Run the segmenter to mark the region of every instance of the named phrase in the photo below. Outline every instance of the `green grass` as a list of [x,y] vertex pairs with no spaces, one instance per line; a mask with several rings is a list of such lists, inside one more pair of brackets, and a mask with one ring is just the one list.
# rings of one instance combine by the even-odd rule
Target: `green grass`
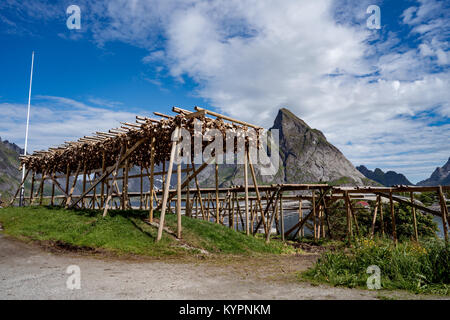
[[327,252],[322,255],[314,267],[301,274],[301,278],[318,282],[325,282],[336,286],[355,287],[367,288],[366,283],[369,276],[366,272],[368,266],[377,265],[381,271],[381,289],[402,289],[417,293],[426,293],[446,295],[450,295],[450,271],[449,267],[450,257],[450,247],[441,240],[435,239],[424,240],[420,243],[406,241],[395,246],[388,240],[371,240],[363,239],[355,243],[353,248],[334,252]]
[[[21,208],[13,207],[0,210],[0,222],[3,226],[5,233],[11,236],[24,239],[55,242],[78,247],[102,249],[120,254],[134,254],[158,257],[166,256],[198,254],[199,250],[192,250],[186,249],[180,244],[186,244],[193,248],[204,249],[213,254],[237,254],[241,255],[264,254],[277,254],[289,251],[286,246],[277,241],[273,241],[269,244],[265,244],[263,239],[256,237],[249,237],[239,232],[232,231],[226,227],[207,222],[182,216],[183,236],[183,241],[178,241],[172,236],[164,232],[162,240],[158,243],[155,242],[157,229],[143,222],[142,219],[147,217],[148,212],[139,210],[125,211],[109,211],[108,216],[103,219],[101,212],[93,210],[67,210],[55,207],[29,207]],[[176,231],[176,216],[169,213],[166,217],[166,224],[171,230]]]

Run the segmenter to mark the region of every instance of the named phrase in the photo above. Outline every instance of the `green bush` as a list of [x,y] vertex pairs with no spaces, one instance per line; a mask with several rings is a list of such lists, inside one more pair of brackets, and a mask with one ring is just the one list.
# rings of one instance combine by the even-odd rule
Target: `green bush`
[[366,282],[369,276],[366,272],[368,266],[377,265],[381,271],[381,285],[383,289],[403,289],[419,293],[430,293],[450,295],[450,271],[449,267],[450,255],[450,247],[441,240],[431,239],[421,243],[409,242],[404,242],[395,247],[391,241],[381,240],[371,240],[363,239],[356,242],[354,247],[350,249],[324,253],[319,259],[315,266],[303,273],[302,276],[308,279],[324,282],[339,286],[354,287],[366,287]]

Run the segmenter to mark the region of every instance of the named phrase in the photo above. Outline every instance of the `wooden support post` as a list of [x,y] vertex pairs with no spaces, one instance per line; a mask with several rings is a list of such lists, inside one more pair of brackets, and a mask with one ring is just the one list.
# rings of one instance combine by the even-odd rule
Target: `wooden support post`
[[42,206],[43,204],[44,188],[45,181],[46,175],[46,171],[43,171],[41,177],[41,179],[39,191],[40,197],[39,201],[39,205]]
[[373,240],[375,229],[376,221],[378,208],[379,206],[379,202],[381,201],[381,197],[378,195],[377,194],[376,201],[374,211],[371,228],[370,238],[372,238]]
[[[86,162],[84,162],[83,167],[83,172],[82,189],[83,194],[86,190]],[[85,198],[83,198],[82,201],[82,208],[84,209],[86,204],[85,203]]]
[[262,222],[264,227],[265,233],[267,233],[267,228],[265,218],[262,207],[261,199],[255,172],[254,167],[249,158],[249,154],[247,151],[247,157],[250,170],[252,176],[253,184],[255,189],[257,200],[257,204],[259,208],[259,211],[261,215]]
[[315,194],[315,190],[313,190],[312,193],[312,201],[313,219],[314,237],[314,241],[317,241],[317,222],[316,207]]
[[[185,211],[185,215],[188,217],[191,217],[192,215],[191,210],[192,210],[190,198],[190,184],[188,183],[186,187]],[[189,167],[189,163],[186,164],[187,168],[187,172],[186,175],[189,175],[190,172]]]
[[445,242],[448,243],[448,231],[447,224],[448,226],[447,219],[447,208],[445,200],[442,189],[442,185],[437,188],[437,192],[440,200],[441,211],[441,215],[443,227]]
[[143,208],[143,203],[144,199],[143,192],[143,168],[144,167],[140,166],[140,202],[139,209],[142,210]]
[[348,191],[344,191],[345,202],[346,212],[347,229],[347,233],[348,241],[350,242],[352,238],[352,233],[351,218],[350,205],[349,200]]
[[[151,147],[150,145],[151,150],[150,161],[150,187],[149,194],[150,192],[149,198],[150,196],[149,205],[149,220],[152,224],[153,220],[154,202],[153,193],[154,195],[154,173],[155,159],[154,161],[155,155],[155,137],[152,137],[151,142]],[[148,169],[147,172],[148,174]]]
[[[299,221],[300,223],[303,218],[302,201],[301,198],[299,201],[298,218],[298,223]],[[300,227],[297,233],[297,237],[303,237],[304,235],[304,227],[301,228]]]
[[[107,197],[104,208],[103,216],[104,218],[107,214],[109,208],[109,204],[112,199],[112,195],[114,186],[116,186],[117,191],[119,191],[116,182],[116,179],[119,168],[121,161],[124,148],[122,144],[118,157],[118,158],[113,171],[112,173],[113,179],[111,185],[111,187],[107,182],[107,188],[108,192]],[[117,193],[119,196],[119,192]]]
[[[171,156],[170,154],[169,166],[167,174],[167,178],[166,182],[164,186],[164,192],[162,202],[160,221],[159,224],[157,237],[156,241],[160,241],[162,237],[162,231],[163,233],[165,215],[168,197],[169,197],[169,193],[170,181],[173,168],[173,163],[175,155],[177,144],[178,141],[173,141],[172,143]],[[176,137],[178,137],[180,128],[178,126],[175,130],[174,135]]]
[[285,239],[284,220],[283,206],[283,202],[282,197],[283,197],[283,193],[281,190],[279,198],[280,200],[280,211],[281,229],[281,239],[284,243]]
[[[105,184],[103,179],[101,183],[101,188],[100,193],[101,191],[100,202],[100,208],[101,210],[104,206],[104,186]],[[105,172],[105,152],[103,149],[102,154],[102,176]]]
[[[182,175],[181,168],[181,148],[178,147],[177,153],[179,158],[179,162],[177,165],[177,201],[176,205],[177,221],[177,238],[180,239],[181,237],[182,228],[181,213],[181,173]],[[181,137],[181,130],[178,130],[178,140],[176,141],[179,141]]]
[[[12,206],[16,198],[25,182],[28,175],[30,171],[30,169],[28,169],[24,177],[19,185],[15,194],[12,198],[12,199],[9,204],[9,206]],[[21,204],[25,205],[25,191],[23,194],[23,203]],[[33,178],[32,183],[34,183],[34,171],[33,174]],[[33,191],[32,189],[31,193],[31,195]]]
[[[55,184],[53,180],[52,182],[51,198],[51,200],[50,205],[53,206],[54,206],[54,202],[55,190]],[[55,176],[55,172],[53,172],[52,174],[53,178]]]
[[[95,205],[97,201],[97,197],[96,192],[97,188],[94,188],[93,191],[92,205],[92,209],[95,209]],[[90,173],[89,171],[88,175],[89,179],[89,183],[92,184],[92,180],[90,178],[91,171]],[[97,172],[95,172],[93,178],[94,182],[97,176]]]
[[392,223],[392,227],[394,243],[397,245],[397,235],[396,230],[395,213],[395,209],[393,200],[392,196],[392,192],[391,190],[389,194],[390,196],[390,206]]
[[[244,176],[245,196],[245,209],[246,229],[246,234],[248,235],[250,234],[249,223],[249,214],[248,187],[248,165],[247,167],[248,161],[248,157],[246,156],[244,156]],[[248,153],[248,149],[244,152]]]
[[[163,168],[163,172],[161,176],[162,184],[162,190],[166,189],[165,188],[166,174],[165,176],[166,172],[166,164],[164,160],[162,164]],[[169,180],[169,184],[170,186],[170,182]]]
[[385,234],[384,218],[383,215],[383,206],[382,201],[380,196],[379,207],[380,219],[381,229],[381,233],[383,237]]
[[[124,210],[128,209],[128,180],[129,164],[129,160],[127,159],[126,158],[125,163],[122,173],[123,177],[122,182],[122,195],[121,204],[122,210]],[[125,151],[128,149],[127,142],[125,146]]]
[[[265,242],[268,243],[269,243],[270,239],[271,228],[273,221],[274,217],[276,214],[278,204],[279,196],[280,189],[277,189],[273,194],[271,198],[270,203],[272,203],[275,196],[276,198],[273,208],[274,208],[273,212],[269,220],[269,217],[268,220],[269,231],[266,236]],[[267,208],[266,209],[267,211]]]
[[215,185],[216,207],[216,223],[219,224],[220,217],[219,214],[219,190],[218,171],[218,165],[216,161],[215,166]]
[[[418,235],[417,223],[416,214],[416,210],[414,206],[411,206],[413,217],[413,222],[414,230],[415,240],[417,241],[419,240]],[[410,192],[410,195],[411,203],[414,203],[414,197],[413,192]]]
[[30,191],[29,204],[31,206],[33,199],[34,190],[35,176],[35,171],[33,171],[32,176]]

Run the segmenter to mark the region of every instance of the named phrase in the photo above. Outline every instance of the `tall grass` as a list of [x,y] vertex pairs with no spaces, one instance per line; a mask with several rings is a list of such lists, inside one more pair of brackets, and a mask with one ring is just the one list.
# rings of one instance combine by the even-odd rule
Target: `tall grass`
[[424,240],[420,243],[409,241],[401,243],[396,247],[390,240],[371,240],[363,239],[357,241],[354,247],[350,249],[324,253],[319,259],[316,265],[302,274],[303,278],[326,282],[337,286],[356,287],[366,287],[367,280],[370,275],[366,273],[367,267],[371,265],[377,265],[381,271],[381,285],[383,289],[403,289],[417,293],[430,293],[450,295],[450,271],[449,267],[450,255],[450,247],[441,240],[437,239]]

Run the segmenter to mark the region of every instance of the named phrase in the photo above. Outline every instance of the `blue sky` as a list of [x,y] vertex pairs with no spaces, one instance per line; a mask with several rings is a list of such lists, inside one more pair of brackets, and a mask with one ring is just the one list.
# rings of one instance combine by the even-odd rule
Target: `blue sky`
[[[450,10],[448,2],[434,0],[408,1],[286,0],[282,2],[270,0],[247,0],[207,1],[193,0],[25,1],[3,0],[0,5],[0,136],[23,146],[31,51],[36,52],[32,99],[32,109],[29,146],[31,150],[43,149],[93,132],[117,126],[119,121],[132,120],[136,114],[149,115],[154,111],[168,112],[173,105],[187,108],[200,105],[270,128],[279,107],[287,107],[313,127],[320,129],[354,164],[402,172],[413,182],[423,179],[450,157],[450,79],[449,68]],[[81,7],[81,30],[68,30],[66,8],[73,3]],[[381,8],[381,30],[371,30],[366,27],[367,7],[374,4]]]

